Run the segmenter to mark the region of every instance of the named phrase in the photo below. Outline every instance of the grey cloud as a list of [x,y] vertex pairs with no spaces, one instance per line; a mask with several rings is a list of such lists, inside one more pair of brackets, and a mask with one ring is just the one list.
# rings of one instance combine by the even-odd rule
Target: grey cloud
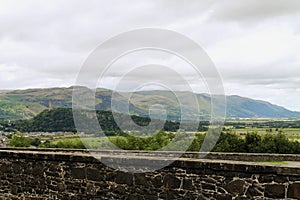
[[[147,27],[167,28],[186,35],[203,46],[216,64],[223,77],[226,92],[252,97],[263,98],[265,93],[272,102],[295,108],[300,108],[297,88],[299,84],[300,71],[299,69],[300,59],[298,55],[300,42],[299,29],[300,0],[234,0],[218,1],[214,0],[200,1],[196,0],[188,1],[171,0],[135,1],[125,1],[97,0],[85,1],[81,0],[67,1],[28,1],[2,0],[0,10],[0,89],[9,88],[68,86],[73,84],[81,66],[92,50],[105,40],[121,32]],[[248,36],[254,35],[262,41],[269,39],[269,43],[277,43],[280,38],[284,41],[273,48],[282,48],[282,52],[271,54],[269,46]],[[177,89],[183,89],[170,74],[164,76],[157,72],[153,74],[158,78],[167,78]],[[150,80],[142,71],[130,77],[129,82]],[[191,80],[193,87],[199,85],[192,71],[184,70],[183,75]],[[265,30],[272,32],[272,27],[278,27],[274,32],[284,30],[281,35],[276,35],[270,39],[268,34],[259,33]],[[290,106],[276,94],[283,89],[282,95],[294,97]],[[108,86],[113,86],[115,78],[121,77],[119,72],[108,77]],[[162,65],[175,65],[179,61],[171,59],[163,59]],[[238,44],[251,39],[250,46],[246,41],[244,49]],[[147,60],[141,57],[140,61],[141,65]],[[121,67],[127,67],[120,64],[118,70],[122,72]],[[287,47],[279,46],[283,44],[288,43]],[[136,59],[127,62],[136,63]],[[177,45],[176,41],[169,41]],[[162,42],[168,41],[165,37]],[[117,43],[115,48],[119,48]]]
[[216,14],[214,18],[221,21],[242,21],[261,20],[270,18],[275,17],[279,17],[285,15],[299,14],[300,10],[300,1],[296,0],[250,0],[252,1],[246,0],[228,0],[226,1],[222,1],[222,3],[215,4],[214,9]]

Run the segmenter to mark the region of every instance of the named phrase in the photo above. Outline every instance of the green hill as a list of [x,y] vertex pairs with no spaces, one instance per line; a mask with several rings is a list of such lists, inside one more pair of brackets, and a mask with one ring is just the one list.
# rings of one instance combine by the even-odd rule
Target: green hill
[[[12,130],[17,130],[21,132],[58,132],[62,131],[67,132],[76,132],[75,124],[74,123],[72,109],[70,108],[57,108],[52,110],[45,110],[40,113],[31,119],[21,120],[17,120],[13,122],[9,125],[5,123],[0,126],[3,130],[8,127]],[[155,132],[161,128],[153,127],[153,131],[146,127],[152,120],[150,118],[131,115],[129,119],[127,115],[119,113],[113,113],[109,111],[98,111],[96,112],[99,124],[104,132],[109,135],[114,135],[117,133],[121,133],[121,129],[119,127],[115,120],[117,118],[119,123],[123,125],[122,130],[133,131],[139,131],[143,133]],[[167,131],[177,131],[179,128],[179,123],[177,122],[167,121],[165,124],[161,123],[157,123],[163,125],[163,129]],[[133,122],[141,126],[140,130],[133,129]],[[160,122],[161,120],[156,119],[155,121]],[[201,128],[203,124],[204,125],[202,121]],[[145,128],[143,131],[143,126]]]
[[[143,91],[132,94],[123,92],[121,93],[114,93],[115,104],[118,109],[117,111],[125,114],[127,98],[130,96],[130,114],[149,117],[149,108],[155,104],[161,104],[167,111],[167,119],[172,120],[179,120],[180,118],[182,109],[186,111],[187,117],[196,117],[201,116],[201,119],[208,119],[210,115],[211,104],[210,106],[211,96],[207,94],[195,94],[198,103],[194,103],[193,98],[194,94],[189,92],[176,92],[177,97],[182,100],[181,107],[176,97],[172,92],[164,91]],[[0,92],[0,120],[7,120],[28,119],[33,117],[44,110],[48,108],[49,100],[52,99],[54,108],[72,108],[72,97],[73,87],[67,88],[58,88],[36,89],[5,91]],[[226,116],[232,118],[289,118],[300,117],[300,113],[288,110],[282,107],[263,101],[237,96],[227,96],[227,111]],[[111,111],[111,102],[113,91],[105,89],[97,89],[96,96],[96,110],[102,110]],[[216,101],[215,110],[221,110],[222,106],[221,102],[222,96],[212,96]],[[196,112],[199,105],[200,113]]]

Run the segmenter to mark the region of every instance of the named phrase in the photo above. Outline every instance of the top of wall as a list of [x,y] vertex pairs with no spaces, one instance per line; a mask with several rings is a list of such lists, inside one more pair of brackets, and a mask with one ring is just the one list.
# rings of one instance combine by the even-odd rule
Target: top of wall
[[[204,153],[192,153],[188,152],[183,154],[179,152],[157,152],[135,151],[93,151],[81,150],[59,149],[39,149],[17,148],[0,148],[0,159],[7,159],[12,160],[16,159],[35,160],[61,161],[68,162],[93,163],[121,162],[125,160],[136,165],[143,166],[143,160],[147,160],[152,159],[155,163],[160,162],[165,162],[171,160],[175,161],[168,167],[176,167],[186,169],[210,169],[215,171],[248,173],[252,174],[256,173],[261,174],[292,175],[300,175],[300,155],[261,154],[250,154],[228,153],[208,153],[203,159]],[[290,161],[285,164],[272,164],[272,162],[261,162],[263,161]],[[178,158],[180,154],[182,154],[182,158]]]

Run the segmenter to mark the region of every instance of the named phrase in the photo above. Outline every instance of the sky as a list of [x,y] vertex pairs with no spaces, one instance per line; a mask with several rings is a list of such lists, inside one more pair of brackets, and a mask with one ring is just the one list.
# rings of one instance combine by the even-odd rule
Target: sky
[[[53,87],[67,87],[76,84],[76,79],[81,68],[96,47],[112,37],[127,31],[144,28],[156,28],[172,30],[186,36],[200,45],[212,61],[222,78],[225,95],[237,95],[269,101],[292,110],[300,110],[300,0],[228,0],[224,1],[206,0],[129,0],[97,0],[44,1],[0,0],[0,90]],[[101,86],[110,88],[114,86],[124,74],[120,73],[127,66],[145,66],[153,64],[183,69],[182,76],[187,76],[193,89],[197,92],[207,92],[207,88],[189,68],[188,64],[173,55],[168,55],[163,52],[140,51],[135,52],[116,61],[104,78]],[[171,73],[147,72],[137,69],[122,85],[131,85],[130,81],[135,80],[133,84],[150,79],[145,74],[153,73],[156,79],[168,78],[177,90],[184,88],[171,77]]]

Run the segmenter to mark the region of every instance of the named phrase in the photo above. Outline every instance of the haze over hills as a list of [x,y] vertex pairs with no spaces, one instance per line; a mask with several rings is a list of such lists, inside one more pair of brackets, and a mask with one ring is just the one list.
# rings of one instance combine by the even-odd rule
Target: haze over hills
[[[8,120],[24,119],[33,117],[42,111],[48,108],[49,100],[52,99],[54,108],[72,108],[72,97],[73,87],[67,88],[57,88],[35,89],[4,91],[0,92],[0,119]],[[126,108],[127,97],[130,95],[130,114],[145,116],[149,116],[149,108],[155,104],[161,104],[167,111],[167,118],[170,120],[179,120],[181,112],[180,104],[172,92],[166,91],[143,91],[132,94],[123,92],[117,93],[107,89],[97,89],[96,96],[96,110],[111,110],[111,106],[112,94],[114,94],[114,102],[119,111],[123,112],[122,108]],[[227,105],[226,109],[227,109],[226,117],[231,118],[291,118],[300,117],[300,112],[291,111],[280,106],[275,105],[265,101],[257,100],[233,95],[231,96],[226,96]],[[201,115],[200,119],[207,119],[210,115],[211,103],[211,97],[207,94],[195,94],[198,104],[193,103],[192,99],[184,98],[193,95],[189,92],[176,92],[177,97],[183,100],[181,106],[187,111],[188,115],[195,117]],[[218,103],[218,98],[222,99],[219,95],[214,95],[216,102],[215,106],[216,110],[221,109],[222,105]],[[200,113],[197,112],[197,105],[200,109]]]

